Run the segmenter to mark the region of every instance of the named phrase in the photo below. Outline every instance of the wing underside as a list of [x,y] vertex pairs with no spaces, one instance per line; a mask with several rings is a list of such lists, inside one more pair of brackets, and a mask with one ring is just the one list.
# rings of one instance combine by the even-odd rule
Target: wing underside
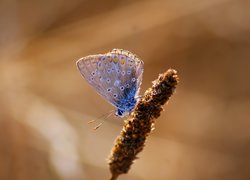
[[132,96],[138,96],[140,86],[142,81],[143,67],[143,62],[133,54],[128,51],[115,49],[110,52],[106,54],[92,55],[84,57],[78,60],[76,64],[81,74],[94,89],[110,103],[114,106],[121,109],[125,110],[120,103],[119,103],[121,99],[127,98],[127,94],[130,89],[134,89]]

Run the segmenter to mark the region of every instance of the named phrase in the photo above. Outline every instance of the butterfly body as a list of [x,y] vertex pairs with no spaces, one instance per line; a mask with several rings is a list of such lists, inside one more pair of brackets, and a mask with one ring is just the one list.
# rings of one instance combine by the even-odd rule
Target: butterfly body
[[136,55],[128,51],[120,49],[113,49],[112,51],[105,54],[92,55],[84,57],[78,60],[76,64],[81,74],[96,91],[110,103],[117,108],[116,115],[122,117],[127,113],[131,112],[135,106],[137,102],[137,98],[142,80],[143,68],[143,61],[139,59]]

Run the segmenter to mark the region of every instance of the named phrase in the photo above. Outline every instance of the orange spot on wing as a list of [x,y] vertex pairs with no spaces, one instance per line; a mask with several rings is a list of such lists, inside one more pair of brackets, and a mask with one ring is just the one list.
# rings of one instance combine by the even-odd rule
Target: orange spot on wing
[[113,60],[114,63],[117,63],[118,61],[118,57],[115,56]]
[[120,62],[120,64],[124,65],[125,64],[125,60],[121,59]]

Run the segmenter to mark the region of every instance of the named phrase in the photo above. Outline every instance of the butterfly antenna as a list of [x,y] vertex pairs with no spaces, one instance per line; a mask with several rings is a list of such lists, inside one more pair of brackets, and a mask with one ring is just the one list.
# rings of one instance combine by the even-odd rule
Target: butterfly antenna
[[96,130],[103,124],[104,120],[105,120],[111,116],[115,110],[113,110],[109,112],[96,119],[89,121],[88,124],[95,122],[97,120],[102,119],[101,123],[100,123],[92,129]]
[[[93,128],[93,130],[96,130],[103,124],[104,120],[105,120],[111,116],[113,114],[114,110],[113,110],[111,111],[110,111],[102,121],[102,122],[98,124],[98,125]],[[102,117],[103,117],[103,116],[102,115]]]
[[86,123],[90,124],[94,122],[99,119],[101,119],[106,116],[107,116],[111,113],[113,112],[113,110],[95,119],[89,121]]

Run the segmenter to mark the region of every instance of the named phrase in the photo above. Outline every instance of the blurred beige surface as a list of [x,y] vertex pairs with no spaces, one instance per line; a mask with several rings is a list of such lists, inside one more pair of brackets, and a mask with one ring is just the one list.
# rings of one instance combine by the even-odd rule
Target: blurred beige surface
[[164,180],[250,180],[250,116],[250,79],[250,2],[246,0],[178,0],[174,1],[160,0],[121,0],[95,1],[85,0],[25,1],[3,0],[0,4],[0,155],[0,180],[38,180],[51,179],[76,180],[80,179],[93,180],[108,179],[109,171],[105,160],[108,156],[114,140],[122,128],[122,120],[111,118],[97,131],[93,131],[91,126],[87,122],[110,111],[113,107],[100,97],[81,77],[75,66],[75,62],[78,58],[91,54],[104,53],[115,48],[122,48],[132,51],[145,61],[145,70],[141,94],[149,87],[158,74],[171,67],[179,71],[180,83],[175,94],[156,123],[156,129],[149,138],[145,148],[127,175],[122,175],[119,179]]

